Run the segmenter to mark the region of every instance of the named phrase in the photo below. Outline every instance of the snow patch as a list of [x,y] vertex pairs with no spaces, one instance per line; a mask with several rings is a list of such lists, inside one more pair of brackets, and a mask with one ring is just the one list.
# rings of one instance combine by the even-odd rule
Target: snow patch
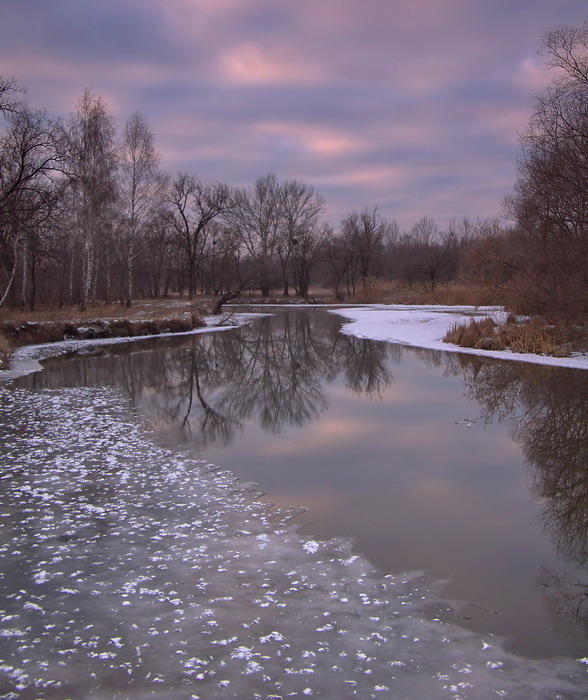
[[2,601],[0,637],[0,696],[13,697],[57,696],[110,697],[114,686],[121,697],[181,697],[221,698],[318,696],[325,697],[485,698],[504,695],[514,699],[564,697],[568,700],[584,699],[588,673],[588,659],[527,660],[506,651],[501,642],[431,618],[428,610],[448,606],[436,587],[416,573],[380,576],[364,558],[352,554],[350,542],[303,539],[294,525],[276,521],[265,502],[253,500],[249,491],[235,490],[235,478],[228,471],[211,471],[206,461],[189,459],[156,446],[135,421],[132,411],[117,392],[102,387],[29,391],[4,385],[0,387],[0,456],[6,455],[0,514],[0,594]]
[[499,307],[380,305],[338,308],[329,311],[345,318],[348,322],[342,328],[343,333],[365,339],[380,340],[405,345],[444,351],[479,355],[498,359],[582,369],[588,369],[588,355],[584,354],[563,358],[530,354],[515,353],[510,351],[488,351],[462,347],[442,341],[451,326],[458,322],[466,322],[470,316],[490,317],[499,323],[507,319],[504,310]]

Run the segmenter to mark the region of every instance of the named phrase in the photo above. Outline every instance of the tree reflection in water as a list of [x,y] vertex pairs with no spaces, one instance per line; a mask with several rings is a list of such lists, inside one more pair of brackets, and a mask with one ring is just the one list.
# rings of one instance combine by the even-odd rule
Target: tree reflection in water
[[294,311],[260,319],[252,329],[212,334],[195,338],[193,346],[186,354],[180,353],[172,357],[177,363],[176,376],[181,378],[177,386],[185,393],[168,414],[172,420],[184,410],[182,425],[206,443],[219,438],[219,430],[212,429],[224,420],[224,441],[230,440],[234,428],[246,420],[257,418],[263,430],[276,434],[285,426],[301,426],[317,419],[330,406],[323,387],[343,372],[347,379],[347,385],[355,392],[377,396],[393,379],[386,366],[387,345],[358,340],[338,333],[338,323],[327,318],[324,325],[316,327],[309,315]]
[[[437,368],[447,375],[464,378],[467,396],[481,406],[484,419],[511,424],[512,437],[521,445],[529,466],[535,496],[543,510],[542,521],[560,553],[560,563],[537,572],[537,584],[547,599],[555,623],[566,629],[562,635],[577,649],[588,636],[588,401],[588,373],[523,363],[505,362],[454,353],[445,353],[359,339],[342,334],[338,317],[321,312],[290,309],[257,320],[253,326],[199,335],[142,341],[95,350],[89,362],[82,356],[52,361],[48,370],[22,379],[37,388],[87,385],[112,386],[126,393],[148,424],[177,447],[184,439],[191,449],[202,450],[207,446],[230,444],[246,422],[255,423],[274,436],[290,426],[312,425],[327,409],[342,381],[355,394],[377,399],[386,395],[393,378],[388,368],[398,363],[405,352],[427,366]],[[406,377],[399,369],[399,392],[406,390]],[[413,418],[419,420],[419,408]]]
[[398,346],[359,339],[339,333],[340,323],[333,315],[321,314],[319,323],[308,313],[292,310],[258,319],[253,326],[198,335],[136,342],[115,347],[95,348],[91,362],[76,358],[53,360],[50,372],[32,375],[31,382],[36,387],[90,384],[122,386],[134,405],[140,405],[150,424],[158,430],[171,430],[189,435],[191,444],[198,448],[217,442],[228,445],[245,420],[256,419],[264,430],[277,435],[285,426],[301,426],[316,420],[330,405],[324,388],[341,374],[345,377],[347,387],[355,393],[377,398],[394,380],[386,365],[388,357],[402,352]]
[[543,525],[551,535],[562,560],[557,569],[543,567],[537,577],[537,584],[543,589],[556,623],[569,629],[569,622],[573,619],[577,638],[586,638],[588,633],[588,377],[582,372],[526,363],[489,361],[479,357],[460,355],[467,395],[479,402],[486,420],[512,420],[514,439],[520,443],[531,470],[533,494],[543,506]]

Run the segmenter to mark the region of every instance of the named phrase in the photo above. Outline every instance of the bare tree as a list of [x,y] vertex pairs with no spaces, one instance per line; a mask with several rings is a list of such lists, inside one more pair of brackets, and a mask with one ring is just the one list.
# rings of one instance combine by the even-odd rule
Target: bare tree
[[198,274],[200,265],[204,258],[207,233],[212,222],[220,216],[228,213],[232,206],[233,200],[230,188],[226,184],[220,183],[206,184],[185,173],[181,173],[174,180],[171,187],[170,200],[173,211],[173,224],[185,259],[189,298],[192,299],[196,291]]
[[112,209],[117,195],[115,175],[117,165],[114,122],[102,97],[86,90],[76,104],[74,113],[70,119],[68,131],[69,143],[69,167],[73,191],[74,221],[75,230],[81,245],[81,276],[80,309],[85,309],[90,300],[96,282],[99,252],[106,247],[98,245],[112,224]]
[[484,286],[492,291],[498,301],[502,303],[508,296],[513,283],[513,279],[521,270],[518,249],[519,236],[510,228],[505,228],[497,218],[477,222],[473,234],[461,248],[458,274],[460,278],[466,282]]
[[320,225],[316,224],[311,227],[300,230],[293,251],[291,262],[294,285],[297,295],[308,298],[312,271],[324,260],[325,250],[328,243],[332,238],[333,230],[329,224],[324,223]]
[[308,294],[308,254],[313,247],[312,239],[319,234],[319,218],[324,209],[325,200],[317,194],[312,186],[295,180],[285,182],[278,186],[278,196],[280,200],[279,213],[281,221],[277,251],[279,257],[284,287],[283,296],[289,296],[289,283],[290,265],[294,257],[298,264],[298,278],[305,290],[304,295]]
[[274,174],[269,174],[257,179],[251,190],[238,190],[235,199],[235,207],[231,216],[231,223],[239,233],[244,247],[248,254],[255,269],[259,288],[263,297],[269,296],[270,290],[276,280],[275,260],[281,232],[282,203],[280,195],[280,187]]
[[133,293],[134,265],[137,256],[140,252],[148,221],[154,215],[163,193],[165,179],[158,170],[159,156],[154,147],[152,131],[146,119],[136,111],[126,123],[123,142],[121,146],[121,165],[120,192],[122,208],[122,230],[120,236],[126,272],[125,299],[127,308],[131,306]]
[[351,246],[350,241],[341,235],[335,236],[330,228],[326,233],[326,239],[324,245],[324,255],[325,265],[333,287],[333,293],[336,300],[343,301],[343,293],[341,290],[344,280],[349,279],[350,271],[353,267],[355,256],[354,250]]
[[514,196],[508,201],[508,211],[517,222],[521,241],[518,250],[520,271],[516,278],[511,301],[513,309],[524,312],[542,314],[552,318],[585,319],[588,311],[588,152],[588,23],[578,27],[566,27],[547,33],[543,48],[549,67],[555,71],[551,86],[537,98],[535,111],[522,138],[522,155],[519,161],[519,175]]
[[9,78],[4,76],[0,76],[0,114],[7,116],[19,112],[21,107],[21,103],[16,94],[23,91],[17,84],[14,78]]
[[469,223],[457,224],[453,221],[447,231],[441,231],[435,221],[429,215],[423,215],[413,226],[408,233],[397,237],[392,247],[388,252],[390,257],[395,257],[394,268],[398,276],[408,282],[409,286],[416,282],[428,285],[433,292],[439,282],[451,279],[456,276],[458,267],[458,254],[462,232],[470,230]]
[[64,158],[62,131],[59,122],[49,119],[45,111],[34,111],[22,104],[7,115],[8,129],[0,138],[0,255],[7,274],[4,290],[0,295],[0,306],[5,302],[11,289],[19,266],[22,270],[21,305],[34,303],[32,296],[27,303],[29,260],[29,254],[38,229],[47,223],[61,192],[60,176],[63,168]]
[[379,275],[386,241],[391,229],[389,222],[379,214],[376,206],[370,209],[366,208],[359,212],[355,211],[344,218],[341,224],[341,234],[347,248],[351,253],[351,259],[347,268],[347,273],[352,272],[351,287],[351,293],[355,294],[355,272],[367,284],[368,277]]
[[159,202],[159,206],[151,212],[145,226],[145,243],[141,257],[143,268],[141,277],[142,285],[142,293],[152,298],[168,295],[173,279],[177,278],[178,270],[175,236],[171,211],[164,202]]
[[437,242],[439,235],[439,228],[435,221],[429,215],[424,215],[415,223],[411,229],[410,234],[412,241],[417,244],[425,247]]

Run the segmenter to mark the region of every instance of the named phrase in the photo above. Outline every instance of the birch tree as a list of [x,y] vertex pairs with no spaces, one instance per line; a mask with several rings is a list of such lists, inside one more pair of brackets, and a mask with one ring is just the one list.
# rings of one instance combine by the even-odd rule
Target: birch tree
[[113,220],[113,209],[117,194],[115,177],[117,165],[114,121],[102,97],[86,90],[76,104],[74,113],[70,118],[68,131],[69,151],[69,167],[73,193],[73,223],[75,232],[80,242],[81,287],[80,292],[80,309],[84,310],[92,299],[97,277],[100,249]]
[[125,291],[124,295],[126,307],[131,307],[133,294],[134,264],[141,248],[149,219],[155,214],[164,189],[164,177],[158,172],[159,155],[154,147],[154,138],[148,122],[140,113],[135,112],[126,123],[121,151],[120,184],[120,198],[122,209],[122,216],[120,241],[124,266]]

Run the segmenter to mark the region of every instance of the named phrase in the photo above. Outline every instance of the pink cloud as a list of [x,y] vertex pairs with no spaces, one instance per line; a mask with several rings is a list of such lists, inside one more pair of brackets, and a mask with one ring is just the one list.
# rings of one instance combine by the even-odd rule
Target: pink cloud
[[320,156],[330,156],[345,155],[359,152],[369,147],[369,140],[355,134],[348,133],[345,129],[333,127],[319,127],[312,125],[294,122],[278,121],[271,122],[261,122],[257,124],[256,128],[260,133],[278,136],[294,141],[300,148],[312,154]]
[[220,78],[239,85],[286,85],[297,84],[308,85],[318,83],[325,75],[320,65],[305,59],[296,52],[289,50],[284,46],[268,46],[253,42],[245,42],[219,55],[217,65]]
[[389,166],[360,166],[355,168],[350,168],[345,172],[340,172],[320,178],[319,182],[342,185],[359,185],[364,186],[369,185],[372,191],[390,188],[406,182],[406,168]]

